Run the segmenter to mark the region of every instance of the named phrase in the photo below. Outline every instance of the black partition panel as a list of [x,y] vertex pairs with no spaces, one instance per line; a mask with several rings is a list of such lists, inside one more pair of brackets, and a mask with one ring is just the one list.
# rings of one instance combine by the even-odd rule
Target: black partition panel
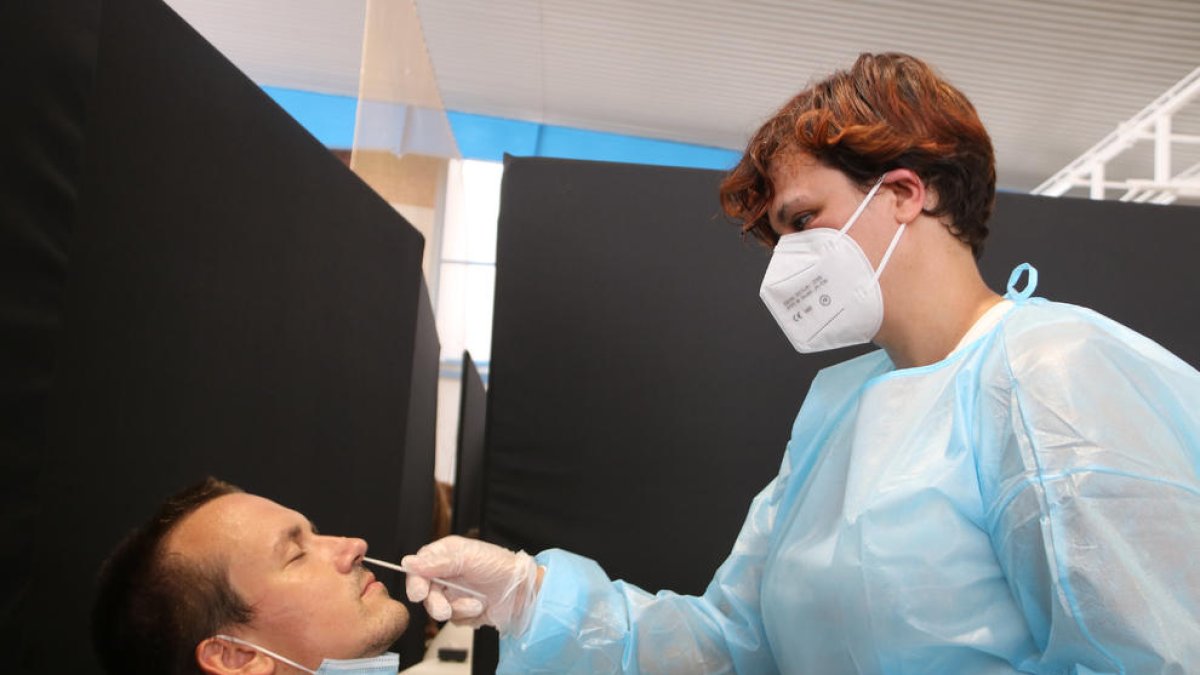
[[[26,618],[21,610],[22,597],[29,601],[32,594],[33,551],[39,502],[37,487],[47,450],[47,415],[55,362],[55,344],[62,319],[62,297],[66,283],[67,249],[75,213],[76,189],[83,162],[85,101],[91,88],[100,12],[100,0],[40,0],[36,2],[0,2],[0,79],[5,93],[0,109],[0,653],[18,655]],[[71,31],[60,30],[65,23],[74,27]]]
[[[543,159],[510,160],[503,183],[498,242],[494,339],[489,383],[485,535],[496,542],[532,550],[561,546],[598,559],[610,574],[652,588],[699,594],[730,549],[752,497],[777,471],[795,414],[816,371],[866,348],[808,355],[794,353],[757,297],[769,254],[755,243],[739,241],[738,228],[717,215],[717,172]],[[1195,336],[1200,330],[1200,302],[1192,257],[1200,247],[1200,209],[1105,203],[1000,194],[983,268],[986,278],[1001,292],[1013,266],[1027,260],[1041,269],[1039,295],[1092,306],[1158,339],[1193,364],[1200,363]]]
[[[440,344],[437,336],[435,318],[426,286],[422,278],[417,314],[416,341],[413,355],[412,392],[407,411],[407,429],[402,469],[399,475],[399,556],[413,553],[433,539],[433,527],[436,442],[437,395],[440,359]],[[404,576],[398,573],[385,574],[376,568],[373,573],[385,580],[393,596],[403,600],[410,612],[410,628],[393,648],[400,654],[401,670],[423,660],[425,648],[425,625],[429,618],[422,604],[409,602],[404,593]],[[379,476],[369,475],[361,478],[365,481],[378,480]]]
[[[113,544],[170,493],[211,473],[306,513],[326,532],[364,536],[376,556],[397,560],[421,531],[401,520],[408,490],[433,481],[431,465],[422,480],[412,470],[407,453],[433,436],[428,355],[437,351],[420,269],[423,242],[419,234],[159,0],[104,0],[95,51],[77,57],[96,60],[86,105],[85,145],[72,238],[67,248],[65,301],[49,409],[47,452],[39,485],[30,593],[15,611],[22,630],[13,673],[94,673],[86,621],[97,567]],[[69,16],[51,28],[72,34],[82,29],[79,18]],[[429,423],[418,429],[408,422],[417,414]]]
[[452,512],[452,533],[462,535],[478,533],[482,517],[482,504],[484,485],[484,440],[486,416],[486,391],[479,372],[469,352],[463,351],[462,367],[454,497]]

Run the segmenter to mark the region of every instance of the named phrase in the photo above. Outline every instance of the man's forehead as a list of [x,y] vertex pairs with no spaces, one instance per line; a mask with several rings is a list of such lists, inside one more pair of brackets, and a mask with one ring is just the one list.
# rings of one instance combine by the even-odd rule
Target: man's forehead
[[218,497],[201,506],[182,520],[176,527],[166,542],[168,550],[186,553],[213,553],[215,549],[258,543],[270,545],[278,532],[308,521],[302,515],[268,499],[248,493],[233,493]]

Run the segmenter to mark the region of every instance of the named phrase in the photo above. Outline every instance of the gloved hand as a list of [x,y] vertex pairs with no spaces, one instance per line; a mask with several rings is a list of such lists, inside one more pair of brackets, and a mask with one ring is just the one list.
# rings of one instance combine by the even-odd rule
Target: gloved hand
[[[406,556],[400,563],[407,569],[406,592],[411,602],[423,602],[431,617],[440,621],[449,620],[474,627],[491,623],[501,634],[521,634],[528,623],[539,585],[539,569],[532,557],[522,551],[516,553],[490,543],[458,536],[449,536],[421,548],[416,555]],[[487,597],[483,600],[430,581],[434,576],[483,593]]]

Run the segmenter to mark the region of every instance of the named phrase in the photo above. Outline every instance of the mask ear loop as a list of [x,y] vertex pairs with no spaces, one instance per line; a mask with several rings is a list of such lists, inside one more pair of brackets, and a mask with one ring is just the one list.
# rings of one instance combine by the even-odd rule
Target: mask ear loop
[[891,241],[874,274],[874,280],[877,282],[887,264],[903,233],[906,227],[906,223],[901,223],[896,233]]
[[317,672],[307,668],[295,662],[272,651],[251,642],[231,636],[222,634],[214,635],[215,638],[222,639],[245,646],[258,650],[277,660],[287,664],[302,671],[309,673],[313,675],[317,675]]
[[847,221],[845,225],[838,232],[844,235],[848,230],[857,220],[881,186],[883,182],[884,176],[880,176],[879,178],[869,191],[852,215]]
[[[844,226],[839,230],[840,234],[845,235],[849,228],[853,225],[882,185],[885,175],[881,175],[872,187]],[[893,237],[881,260],[879,265],[874,272],[874,281],[877,282],[895,249],[907,224],[901,223],[896,233]]]

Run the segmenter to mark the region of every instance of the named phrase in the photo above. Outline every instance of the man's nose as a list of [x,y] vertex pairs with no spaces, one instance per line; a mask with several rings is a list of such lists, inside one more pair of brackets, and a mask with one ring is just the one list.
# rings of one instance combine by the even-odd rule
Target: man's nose
[[343,537],[339,538],[337,554],[337,562],[339,571],[346,573],[361,563],[362,559],[368,548],[367,542],[360,538]]

